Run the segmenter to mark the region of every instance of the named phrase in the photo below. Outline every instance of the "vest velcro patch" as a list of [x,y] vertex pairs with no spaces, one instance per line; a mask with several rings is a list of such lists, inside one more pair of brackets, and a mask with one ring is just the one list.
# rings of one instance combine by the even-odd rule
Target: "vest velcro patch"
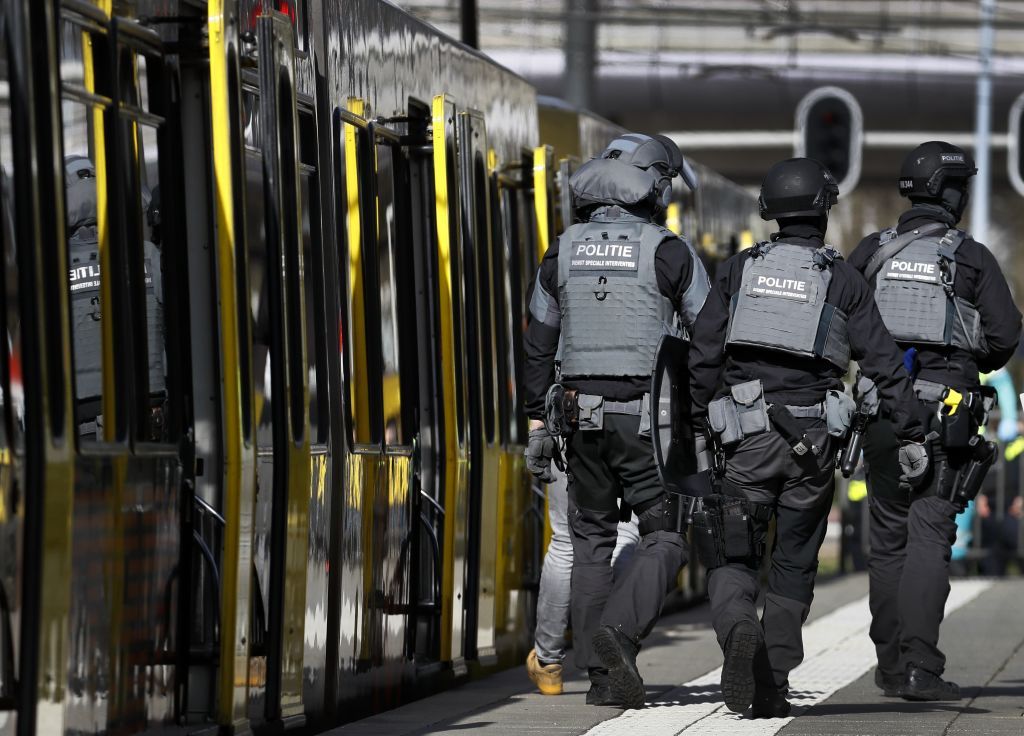
[[790,299],[803,302],[809,301],[808,285],[806,280],[773,275],[755,273],[748,286],[748,295],[756,297],[774,297]]
[[569,271],[611,271],[619,273],[635,275],[638,271],[640,242],[600,240],[602,241],[574,241],[571,246],[572,250],[569,267]]
[[84,265],[73,265],[69,270],[70,291],[74,292],[84,290],[92,290],[100,288],[100,266],[96,263],[91,263]]
[[917,260],[906,260],[894,258],[887,263],[883,277],[887,279],[910,281],[916,281],[937,284],[940,280],[940,270],[938,264]]

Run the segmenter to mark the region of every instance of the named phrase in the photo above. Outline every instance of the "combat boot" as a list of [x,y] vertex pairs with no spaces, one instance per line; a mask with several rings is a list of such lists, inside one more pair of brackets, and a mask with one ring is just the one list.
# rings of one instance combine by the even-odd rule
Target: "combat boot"
[[545,665],[540,662],[534,649],[531,649],[526,661],[527,674],[543,695],[559,695],[563,693],[562,665],[554,663]]
[[763,635],[759,625],[746,621],[740,621],[731,629],[724,651],[724,661],[721,677],[721,687],[725,703],[731,711],[741,713],[752,704],[755,692],[755,680],[753,670],[753,661],[756,653],[763,643]]
[[752,703],[751,718],[785,718],[789,716],[791,711],[791,705],[784,695],[776,690],[765,692],[756,692]]
[[586,705],[609,706],[618,706],[619,704],[612,694],[608,679],[608,672],[603,668],[596,668],[592,667],[588,669],[588,674],[591,685],[586,695]]
[[874,675],[874,682],[878,688],[882,689],[884,697],[900,697],[904,678],[898,675],[886,675],[880,669],[876,667]]
[[917,701],[936,701],[957,700],[961,699],[959,686],[955,683],[943,680],[939,675],[912,664],[908,664],[902,686],[901,697],[906,700]]
[[628,708],[639,708],[644,705],[645,693],[643,682],[636,665],[636,658],[640,648],[625,635],[610,626],[601,626],[594,635],[592,640],[594,651],[608,670],[608,680],[612,697],[618,705]]

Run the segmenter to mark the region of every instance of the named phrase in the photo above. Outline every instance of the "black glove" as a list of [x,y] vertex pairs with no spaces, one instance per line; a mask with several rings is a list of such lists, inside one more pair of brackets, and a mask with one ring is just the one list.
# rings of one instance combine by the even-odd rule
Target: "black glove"
[[905,442],[901,444],[898,453],[898,459],[901,470],[900,481],[901,487],[917,490],[925,481],[927,473],[931,460],[931,441],[938,435],[933,432],[928,435],[923,443]]
[[551,465],[556,452],[555,438],[551,436],[545,428],[537,428],[529,431],[528,443],[525,452],[526,466],[530,473],[540,481],[546,483],[552,483],[555,479],[551,469]]

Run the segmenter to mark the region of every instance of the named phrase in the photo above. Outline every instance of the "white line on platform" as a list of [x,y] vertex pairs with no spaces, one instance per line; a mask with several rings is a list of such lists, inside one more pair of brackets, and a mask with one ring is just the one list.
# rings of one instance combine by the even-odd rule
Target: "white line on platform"
[[[875,665],[874,646],[868,635],[870,616],[867,596],[837,609],[806,626],[803,633],[805,660],[790,676],[790,699],[798,716],[806,709],[825,700],[838,690],[855,681]],[[731,712],[722,703],[719,683],[721,667],[662,695],[659,700],[640,710],[630,710],[591,729],[585,736],[602,736],[627,733],[636,736],[676,736],[680,734],[774,736],[794,718],[753,720]],[[952,588],[945,610],[946,616],[971,601],[992,585],[991,580],[952,581]],[[679,656],[685,657],[685,645],[680,645]]]

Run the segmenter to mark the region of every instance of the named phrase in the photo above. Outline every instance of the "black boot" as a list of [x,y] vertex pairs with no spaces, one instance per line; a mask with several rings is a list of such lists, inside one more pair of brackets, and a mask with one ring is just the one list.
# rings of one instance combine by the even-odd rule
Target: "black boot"
[[960,690],[957,684],[943,680],[940,676],[936,674],[912,664],[908,664],[902,686],[901,697],[906,700],[917,701],[934,701],[961,700]]
[[608,672],[602,668],[589,668],[589,677],[591,682],[591,686],[586,695],[586,704],[590,705],[605,706],[615,706],[619,705],[618,701],[613,697],[608,679]]
[[903,684],[904,678],[898,675],[886,675],[877,666],[874,675],[874,684],[883,691],[884,696],[889,697],[900,697]]
[[752,703],[751,718],[785,718],[789,716],[791,711],[791,705],[783,694],[774,690],[766,692],[756,692]]
[[721,687],[725,703],[731,711],[741,713],[751,704],[755,693],[755,681],[753,671],[753,661],[756,653],[763,644],[763,636],[760,626],[746,621],[740,621],[731,629],[724,651],[724,661],[721,678]]
[[620,705],[626,708],[639,708],[644,705],[645,693],[643,682],[636,665],[636,658],[640,648],[622,633],[608,626],[601,626],[593,636],[592,644],[595,652],[608,671],[608,680],[612,697]]

